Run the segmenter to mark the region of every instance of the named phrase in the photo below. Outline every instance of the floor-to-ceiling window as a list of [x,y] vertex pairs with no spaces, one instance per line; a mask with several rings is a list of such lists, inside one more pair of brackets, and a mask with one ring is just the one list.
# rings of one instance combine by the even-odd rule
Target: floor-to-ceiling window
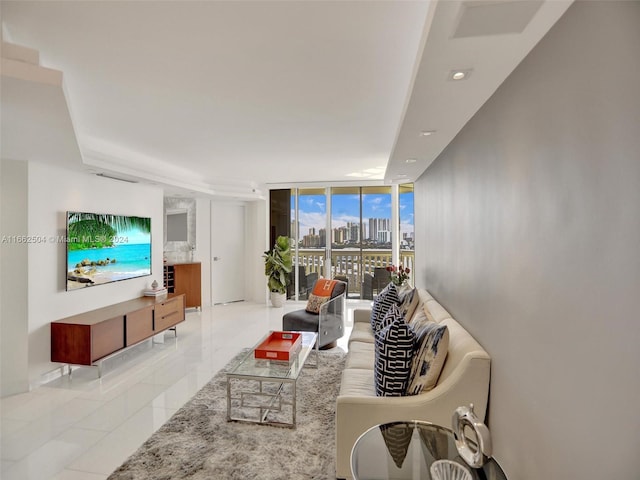
[[410,270],[410,275],[409,282],[413,285],[413,275],[415,260],[415,239],[414,216],[414,188],[413,184],[404,184],[399,186],[399,198],[398,202],[399,206],[399,263]]
[[290,211],[288,228],[294,250],[294,264],[288,298],[305,300],[317,277],[341,278],[348,282],[349,298],[372,298],[389,282],[388,265],[398,263],[413,269],[414,230],[413,225],[413,184],[397,186],[365,186],[291,189],[289,200]]
[[294,287],[289,289],[289,297],[293,298],[296,292],[299,299],[307,298],[317,278],[325,276],[327,239],[327,202],[324,188],[296,189],[297,195],[291,195],[292,243],[295,247],[294,264],[296,266],[294,276]]
[[331,220],[330,224],[331,238],[331,263],[334,277],[338,275],[348,282],[349,289],[348,295],[358,295],[361,275],[361,241],[363,237],[361,218],[361,198],[360,187],[335,187],[330,189],[331,195]]
[[391,186],[377,186],[375,187],[336,187],[331,189],[331,228],[332,232],[331,253],[333,274],[347,277],[351,296],[370,298],[388,283],[389,278],[385,269],[387,265],[392,263]]

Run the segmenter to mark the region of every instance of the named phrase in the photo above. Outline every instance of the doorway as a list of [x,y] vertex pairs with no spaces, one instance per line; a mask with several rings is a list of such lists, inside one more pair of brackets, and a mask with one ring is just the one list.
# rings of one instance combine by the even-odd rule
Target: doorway
[[245,280],[244,275],[245,267],[244,263],[245,249],[245,206],[240,204],[217,202],[211,202],[211,297],[213,305],[241,301],[245,300]]

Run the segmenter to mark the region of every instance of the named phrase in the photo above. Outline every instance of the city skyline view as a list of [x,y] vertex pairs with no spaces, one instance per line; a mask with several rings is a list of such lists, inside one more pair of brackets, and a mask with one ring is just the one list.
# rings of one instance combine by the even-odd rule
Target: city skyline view
[[[364,230],[364,240],[384,242],[388,234],[377,232],[379,225],[388,225],[390,231],[391,209],[391,193],[365,193],[361,195],[353,193],[332,195],[332,211],[331,224],[332,234],[337,229],[352,228],[360,223],[360,198],[362,198],[362,218]],[[326,236],[326,229],[327,204],[325,194],[303,194],[299,195],[298,210],[299,236],[301,240],[309,234]],[[414,230],[414,203],[413,192],[399,194],[400,226],[400,236],[401,240],[406,236],[413,238]],[[295,197],[291,195],[291,220],[295,219]],[[343,243],[340,238],[329,237],[338,243]],[[372,229],[377,237],[370,239]],[[354,238],[348,234],[346,238]],[[388,223],[381,220],[388,219]],[[369,219],[381,219],[371,221]]]

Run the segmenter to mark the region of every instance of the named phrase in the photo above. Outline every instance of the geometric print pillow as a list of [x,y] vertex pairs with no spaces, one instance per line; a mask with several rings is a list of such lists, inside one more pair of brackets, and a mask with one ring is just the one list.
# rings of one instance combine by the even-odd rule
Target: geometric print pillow
[[441,325],[436,323],[428,322],[417,329],[416,334],[416,350],[414,355],[406,394],[411,395],[416,395],[430,390],[434,388],[437,382],[446,359],[449,342],[449,332],[446,325]]
[[401,308],[401,305],[397,304],[392,304],[383,317],[378,323],[378,332],[379,332],[386,327],[398,319],[406,320],[404,313]]
[[391,322],[375,334],[375,355],[374,372],[376,396],[401,396],[406,395],[415,347],[416,337],[412,329],[405,321],[397,305],[392,305],[386,318]]
[[374,302],[371,312],[371,325],[374,333],[381,329],[381,323],[392,304],[396,306],[399,302],[397,287],[394,284],[390,282],[378,295]]

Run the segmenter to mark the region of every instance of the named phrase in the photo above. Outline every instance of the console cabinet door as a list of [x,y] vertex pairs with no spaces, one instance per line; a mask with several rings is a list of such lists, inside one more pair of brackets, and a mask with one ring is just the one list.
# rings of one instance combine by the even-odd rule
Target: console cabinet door
[[125,347],[125,334],[124,330],[125,320],[125,316],[119,316],[93,325],[91,329],[91,360],[95,361]]
[[69,324],[61,322],[53,322],[51,325],[51,362],[69,363],[81,365],[91,365],[92,361],[91,354],[91,326],[87,325]]
[[153,316],[154,310],[153,305],[139,310],[126,314],[126,346],[132,345],[152,336],[155,333],[153,329]]

